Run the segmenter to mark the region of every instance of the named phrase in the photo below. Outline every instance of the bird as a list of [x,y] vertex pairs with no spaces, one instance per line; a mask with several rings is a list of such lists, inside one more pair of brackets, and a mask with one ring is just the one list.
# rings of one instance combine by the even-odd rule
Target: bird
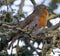
[[[20,26],[23,30],[25,28],[32,29],[36,29],[37,31],[37,29],[45,28],[47,24],[48,16],[48,7],[46,5],[40,4],[42,5],[37,5],[32,13],[27,17],[25,19],[21,24]],[[40,30],[38,30],[38,31],[39,31]]]
[[[31,36],[33,36],[34,34],[35,38],[37,33],[38,35],[40,31],[38,31],[42,29],[40,28],[45,28],[46,24],[47,26],[48,14],[48,7],[42,4],[38,5],[37,5],[34,10],[30,15],[26,17],[24,21],[20,22],[20,27],[21,29],[25,29],[28,30],[26,29],[34,31],[31,33]],[[17,40],[17,37],[13,39],[9,47],[9,49],[12,45],[12,44],[15,40],[16,38]]]

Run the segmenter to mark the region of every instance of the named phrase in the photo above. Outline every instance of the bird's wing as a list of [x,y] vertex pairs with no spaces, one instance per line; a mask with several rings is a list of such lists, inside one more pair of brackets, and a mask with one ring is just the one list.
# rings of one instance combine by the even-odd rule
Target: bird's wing
[[35,17],[33,13],[26,18],[25,19],[21,25],[21,28],[24,28],[32,22],[34,18]]

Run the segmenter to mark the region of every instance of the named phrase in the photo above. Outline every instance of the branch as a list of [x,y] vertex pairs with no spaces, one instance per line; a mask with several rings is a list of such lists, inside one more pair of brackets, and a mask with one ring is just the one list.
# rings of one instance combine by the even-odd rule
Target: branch
[[27,33],[21,29],[20,29],[15,33],[17,33],[15,37],[12,37],[14,38],[10,41],[12,41],[8,48],[10,48],[12,46],[16,39],[20,38],[24,37],[22,38],[26,38],[23,36],[27,36],[25,37],[29,36],[30,39],[32,37]]
[[56,30],[59,26],[60,28],[60,21],[59,23],[54,26],[53,25],[50,29],[49,27],[49,30]]
[[20,36],[20,34],[16,35],[18,36],[13,37],[11,44],[10,44],[8,48],[9,50],[12,45],[13,47],[13,44],[17,38],[18,39]]
[[35,0],[31,0],[32,4],[33,2],[34,8],[36,7],[36,3]]
[[[49,15],[48,20],[54,19],[60,17],[60,14],[57,14],[52,11],[52,14]],[[51,9],[50,8],[50,10],[51,10]]]
[[29,46],[35,51],[38,53],[36,54],[39,54],[35,47],[30,43],[28,38],[23,40],[25,41],[25,43]]
[[18,13],[19,15],[24,14],[22,12],[25,0],[21,0],[21,4],[19,5],[19,9]]

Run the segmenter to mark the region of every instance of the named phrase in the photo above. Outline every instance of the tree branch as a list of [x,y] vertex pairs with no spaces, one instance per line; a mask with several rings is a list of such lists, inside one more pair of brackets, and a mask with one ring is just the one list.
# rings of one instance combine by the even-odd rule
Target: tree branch
[[36,7],[36,3],[35,0],[31,0],[32,4],[33,2],[34,8]]
[[25,0],[21,0],[21,4],[19,5],[19,9],[18,13],[19,15],[24,14],[22,12]]

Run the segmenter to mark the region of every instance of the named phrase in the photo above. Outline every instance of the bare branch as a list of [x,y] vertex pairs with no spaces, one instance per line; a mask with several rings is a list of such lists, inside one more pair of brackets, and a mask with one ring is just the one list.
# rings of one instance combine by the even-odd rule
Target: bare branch
[[33,2],[34,8],[36,7],[36,3],[35,0],[31,0],[32,4]]
[[60,22],[54,26],[53,26],[48,30],[56,30],[59,26],[60,28]]
[[21,4],[19,5],[19,9],[18,13],[19,15],[24,14],[22,12],[25,0],[21,0]]

